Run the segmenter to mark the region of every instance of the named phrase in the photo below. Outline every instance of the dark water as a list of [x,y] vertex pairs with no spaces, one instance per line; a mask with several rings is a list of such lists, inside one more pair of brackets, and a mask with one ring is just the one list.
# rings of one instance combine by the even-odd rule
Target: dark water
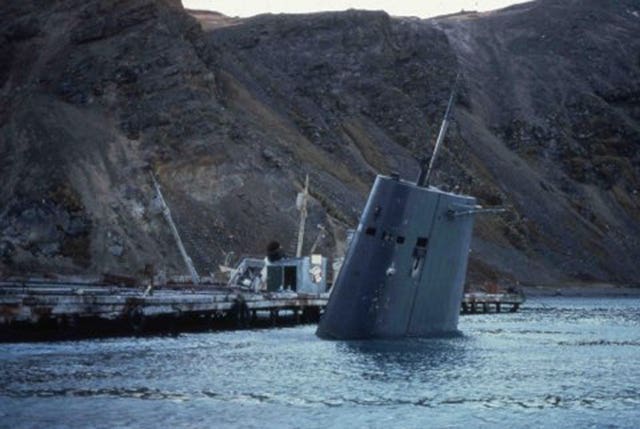
[[314,326],[258,331],[191,334],[174,338],[118,339],[54,343],[0,345],[0,427],[28,427],[192,427],[215,428],[230,427],[281,428],[377,427],[381,428],[472,427],[640,427],[640,299],[605,299],[547,298],[528,301],[521,312],[514,314],[467,316],[461,318],[462,337],[445,339],[388,341],[351,343],[321,341],[314,336]]

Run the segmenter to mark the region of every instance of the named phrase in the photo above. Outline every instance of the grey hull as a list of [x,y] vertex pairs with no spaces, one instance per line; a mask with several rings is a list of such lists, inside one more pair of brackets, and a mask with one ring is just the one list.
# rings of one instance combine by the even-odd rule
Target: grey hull
[[457,332],[457,327],[473,224],[473,215],[465,215],[475,206],[475,198],[443,192],[435,188],[424,188],[408,182],[379,175],[375,182],[353,239],[317,330],[318,337],[329,339],[360,339],[443,335]]

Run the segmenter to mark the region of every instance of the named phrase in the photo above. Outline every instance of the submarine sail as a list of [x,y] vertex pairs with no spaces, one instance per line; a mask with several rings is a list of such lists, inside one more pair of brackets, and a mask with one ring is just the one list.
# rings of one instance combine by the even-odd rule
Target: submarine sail
[[457,212],[467,211],[475,207],[475,198],[443,192],[434,188],[422,188],[413,183],[390,177],[378,176],[375,182],[358,227],[317,330],[318,337],[332,339],[357,339],[411,336],[429,336],[456,332],[465,277],[474,216],[470,215],[455,216]]
[[357,228],[316,333],[319,337],[329,339],[360,339],[443,335],[457,332],[457,328],[473,225],[474,215],[478,210],[475,198],[442,191],[429,185],[429,178],[435,157],[444,137],[455,92],[455,88],[450,98],[433,156],[423,164],[421,173],[416,183],[402,180],[397,176],[377,176]]

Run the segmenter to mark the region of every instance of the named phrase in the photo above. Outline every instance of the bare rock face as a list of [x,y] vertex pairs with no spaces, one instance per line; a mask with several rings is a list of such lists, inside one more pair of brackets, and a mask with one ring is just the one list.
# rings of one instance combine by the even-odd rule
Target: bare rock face
[[[459,116],[460,132],[465,139],[477,141],[468,147],[491,171],[493,181],[507,196],[520,218],[518,224],[509,226],[504,235],[528,259],[502,268],[537,278],[538,263],[542,271],[584,280],[605,280],[634,283],[638,272],[634,262],[640,250],[640,200],[638,193],[640,178],[640,123],[638,118],[640,81],[639,39],[631,36],[640,28],[640,13],[636,2],[560,1],[551,0],[525,4],[485,15],[453,17],[437,20],[437,26],[446,32],[456,52],[468,84],[471,106]],[[494,234],[481,223],[475,246],[492,266],[500,266],[501,252],[492,253]]]
[[91,272],[116,271],[135,274],[143,266],[157,260],[174,268],[179,261],[170,244],[170,235],[161,220],[146,214],[152,197],[148,169],[161,163],[158,148],[167,144],[161,139],[168,133],[179,135],[183,126],[171,117],[185,112],[185,104],[180,101],[193,95],[207,97],[214,87],[196,47],[200,26],[183,11],[178,1],[135,1],[64,1],[47,3],[14,1],[4,5],[3,17],[8,24],[0,54],[3,58],[0,124],[0,169],[2,176],[0,238],[5,243],[4,260],[7,272]]
[[483,204],[509,207],[508,214],[478,219],[470,267],[471,281],[502,278],[535,282],[578,280],[634,282],[640,274],[640,201],[640,66],[638,32],[640,11],[634,2],[539,1],[485,14],[463,14],[428,20],[389,17],[386,13],[354,11],[297,16],[267,15],[241,20],[205,12],[187,12],[172,0],[62,1],[47,3],[11,0],[0,7],[0,162],[0,262],[4,273],[74,272],[140,274],[150,266],[173,274],[185,271],[152,190],[150,171],[158,178],[189,253],[200,272],[216,271],[226,254],[262,254],[267,243],[278,239],[290,252],[294,250],[297,215],[295,197],[308,173],[312,186],[306,250],[324,228],[328,236],[319,241],[319,250],[331,256],[343,248],[345,229],[355,226],[375,173],[399,172],[403,178],[414,179],[418,171],[417,159],[431,151],[449,92],[458,71],[463,76],[454,118],[433,184],[478,197]]

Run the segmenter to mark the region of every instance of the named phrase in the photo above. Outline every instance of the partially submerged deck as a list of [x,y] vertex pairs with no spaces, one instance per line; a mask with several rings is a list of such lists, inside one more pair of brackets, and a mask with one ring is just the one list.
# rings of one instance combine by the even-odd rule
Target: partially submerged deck
[[[60,282],[37,280],[24,281],[0,281],[0,341],[51,340],[121,335],[160,334],[176,334],[180,332],[279,326],[303,323],[317,323],[330,294],[306,295],[291,292],[270,292],[259,293],[217,285],[195,286],[191,285],[157,287],[152,290],[141,288],[77,282]],[[461,309],[462,313],[516,311],[522,302],[522,296],[498,294],[476,294],[465,294]]]

